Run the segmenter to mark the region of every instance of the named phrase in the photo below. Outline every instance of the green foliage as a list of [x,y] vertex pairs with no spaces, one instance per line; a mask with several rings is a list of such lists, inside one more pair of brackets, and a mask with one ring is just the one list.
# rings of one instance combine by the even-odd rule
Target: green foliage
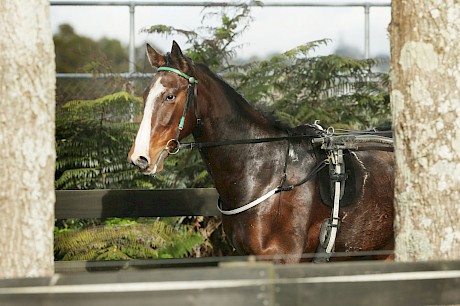
[[279,119],[286,122],[292,126],[320,120],[324,126],[344,126],[357,129],[365,129],[384,124],[390,120],[390,112],[387,88],[388,82],[386,74],[373,72],[373,68],[378,64],[378,60],[358,60],[337,55],[321,56],[310,56],[320,46],[327,44],[328,40],[320,40],[303,45],[268,59],[241,65],[233,71],[225,75],[245,96],[249,101],[260,108],[268,110],[277,114]]
[[53,36],[56,53],[56,68],[57,72],[69,73],[82,72],[97,72],[103,67],[111,72],[125,72],[128,68],[127,58],[128,58],[127,50],[121,45],[120,41],[106,38],[95,41],[90,38],[76,34],[73,28],[67,24],[59,25],[59,32]]
[[[53,37],[56,53],[56,72],[61,73],[72,73],[81,72],[93,74],[95,78],[91,79],[81,78],[57,78],[56,97],[58,107],[71,100],[90,100],[101,97],[105,95],[124,90],[141,95],[143,90],[150,80],[150,78],[138,79],[134,82],[118,76],[117,73],[128,71],[128,54],[127,47],[123,46],[119,40],[104,38],[96,40],[77,34],[71,26],[67,24],[61,24],[58,32]],[[138,50],[141,54],[146,54],[143,47]],[[136,66],[141,67],[145,64],[139,61]],[[104,79],[95,77],[105,75]],[[142,59],[142,55],[136,58]],[[106,77],[109,73],[111,77]]]
[[278,119],[292,126],[320,120],[323,126],[329,126],[365,129],[383,125],[391,120],[388,93],[388,74],[374,72],[380,63],[371,59],[361,60],[337,55],[321,56],[314,56],[314,51],[330,42],[326,39],[310,42],[267,59],[240,64],[233,63],[235,51],[239,46],[237,40],[249,26],[251,21],[250,8],[247,4],[242,4],[233,10],[222,9],[218,12],[212,11],[204,14],[203,20],[219,15],[221,21],[219,26],[206,26],[194,31],[186,31],[163,25],[157,25],[145,30],[154,33],[160,33],[164,35],[185,35],[190,46],[186,54],[195,61],[206,64],[242,93],[250,103],[267,112],[274,113]]
[[184,225],[180,227],[173,226],[160,221],[141,223],[131,220],[116,219],[106,223],[106,226],[99,226],[82,229],[78,229],[62,231],[55,233],[55,260],[114,260],[137,259],[178,258],[184,257],[191,253],[195,247],[204,242],[204,237],[192,230],[192,228]]
[[187,44],[191,45],[186,54],[196,62],[202,63],[208,66],[212,71],[221,71],[222,67],[230,66],[230,60],[236,55],[235,51],[242,46],[237,43],[237,38],[240,37],[249,26],[252,19],[250,15],[251,6],[262,6],[262,1],[251,1],[247,3],[241,2],[232,8],[223,6],[219,8],[211,6],[204,10],[202,23],[206,24],[209,20],[211,24],[216,18],[221,22],[216,26],[204,26],[193,31],[176,28],[165,25],[155,25],[143,30],[149,33],[156,33],[167,36],[180,35],[186,36]]
[[127,188],[131,187],[144,188],[151,188],[153,184],[127,163],[127,154],[137,131],[138,125],[131,121],[142,112],[142,100],[125,92],[119,92],[95,100],[73,101],[67,103],[62,107],[57,109],[56,118],[56,149],[57,153],[56,168],[56,178],[55,185],[56,189],[84,189]]
[[[155,184],[160,188],[194,188],[213,187],[213,183],[198,151],[196,150],[184,150],[175,155],[169,156],[165,161],[165,170],[156,176]],[[189,140],[192,141],[190,136],[185,142]]]

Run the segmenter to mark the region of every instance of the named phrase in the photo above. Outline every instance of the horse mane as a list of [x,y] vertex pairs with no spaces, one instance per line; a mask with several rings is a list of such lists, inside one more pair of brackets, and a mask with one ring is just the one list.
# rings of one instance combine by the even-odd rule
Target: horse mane
[[285,131],[290,134],[291,130],[297,129],[291,127],[285,123],[279,120],[274,111],[263,110],[259,107],[255,106],[248,102],[245,97],[229,84],[220,76],[209,69],[209,67],[204,64],[199,63],[194,65],[222,87],[225,93],[233,97],[235,101],[249,107],[255,111],[263,117],[269,122],[277,129]]

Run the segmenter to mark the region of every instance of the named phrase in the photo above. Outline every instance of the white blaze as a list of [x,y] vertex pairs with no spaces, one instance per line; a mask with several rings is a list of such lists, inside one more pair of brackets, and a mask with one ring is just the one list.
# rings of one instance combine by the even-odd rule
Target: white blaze
[[151,121],[153,113],[154,105],[156,100],[162,93],[165,88],[161,83],[161,78],[159,78],[149,92],[145,105],[143,117],[140,127],[135,140],[135,146],[134,151],[131,157],[132,161],[136,160],[141,156],[146,157],[150,165],[151,157],[149,156],[149,152],[151,133]]

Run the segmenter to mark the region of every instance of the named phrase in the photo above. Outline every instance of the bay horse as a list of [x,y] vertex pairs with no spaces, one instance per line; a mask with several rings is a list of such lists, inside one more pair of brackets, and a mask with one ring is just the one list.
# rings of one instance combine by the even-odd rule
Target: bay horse
[[[147,44],[146,49],[150,64],[158,70],[143,95],[145,105],[141,125],[127,158],[145,174],[154,175],[163,169],[164,159],[170,154],[176,153],[183,138],[192,134],[197,143],[222,143],[212,146],[202,147],[200,151],[220,197],[219,205],[222,212],[235,211],[258,198],[259,204],[239,213],[222,215],[223,228],[230,243],[241,255],[262,255],[278,257],[277,261],[285,263],[296,263],[304,260],[302,254],[315,252],[318,246],[321,223],[331,214],[331,208],[323,203],[319,189],[319,179],[315,177],[294,188],[275,193],[271,191],[281,184],[292,185],[302,180],[318,163],[310,139],[288,138],[295,129],[285,128],[257,111],[233,88],[203,65],[194,63],[184,55],[177,43],[173,42],[171,51],[164,56]],[[393,216],[393,185],[394,158],[392,152],[370,149],[351,152],[358,185],[354,202],[340,210],[340,225],[335,244],[335,252],[347,252],[392,250],[394,245]],[[258,143],[237,143],[242,139],[262,139],[282,139]],[[385,255],[383,259],[390,259],[391,255]]]

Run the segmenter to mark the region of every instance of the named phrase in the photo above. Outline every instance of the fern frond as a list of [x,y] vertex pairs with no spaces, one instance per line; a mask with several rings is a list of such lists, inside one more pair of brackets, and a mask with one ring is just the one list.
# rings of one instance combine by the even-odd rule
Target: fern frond
[[175,226],[159,221],[148,223],[112,224],[103,226],[91,227],[80,230],[71,230],[55,234],[55,254],[56,260],[111,260],[151,258],[178,258],[186,256],[198,244],[204,242],[204,237],[185,226],[177,228]]

